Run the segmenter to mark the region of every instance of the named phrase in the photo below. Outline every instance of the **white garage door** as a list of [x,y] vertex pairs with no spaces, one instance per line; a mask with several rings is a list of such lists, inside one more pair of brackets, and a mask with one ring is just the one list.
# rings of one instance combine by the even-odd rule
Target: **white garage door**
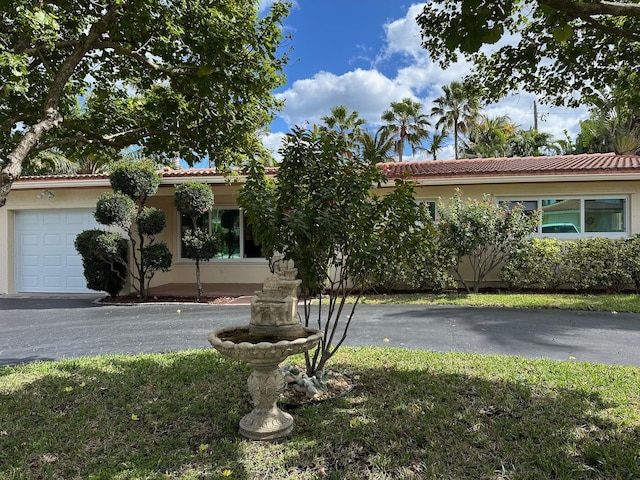
[[85,293],[94,292],[86,287],[81,258],[74,246],[75,237],[83,230],[100,227],[94,218],[91,210],[68,209],[70,210],[61,210],[18,211],[15,215],[15,256],[16,292],[64,293]]

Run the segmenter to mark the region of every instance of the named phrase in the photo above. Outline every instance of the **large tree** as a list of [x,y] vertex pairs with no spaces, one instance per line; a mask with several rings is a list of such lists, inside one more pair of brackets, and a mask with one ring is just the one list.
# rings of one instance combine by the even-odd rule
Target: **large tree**
[[391,102],[389,109],[384,111],[381,118],[386,124],[379,129],[381,135],[395,138],[395,150],[398,155],[398,161],[402,163],[405,142],[409,144],[412,149],[412,154],[421,147],[422,141],[428,139],[429,135],[428,127],[430,126],[427,115],[422,112],[422,104],[405,97],[401,102]]
[[270,121],[279,104],[271,92],[284,82],[282,70],[287,58],[278,51],[282,38],[281,21],[288,13],[288,4],[277,2],[265,16],[259,17],[257,0],[107,0],[100,2],[89,0],[15,0],[0,3],[0,83],[3,87],[0,99],[0,207],[4,205],[13,181],[20,176],[22,164],[40,152],[54,149],[70,158],[79,158],[95,152],[118,152],[131,145],[140,145],[147,156],[160,157],[179,155],[190,164],[207,157],[219,165],[235,161],[234,155],[251,155],[259,146],[257,131]]
[[437,118],[436,128],[441,128],[443,133],[453,132],[454,140],[454,153],[455,159],[459,159],[460,144],[460,135],[467,133],[477,117],[481,108],[478,96],[474,89],[463,83],[454,81],[449,85],[442,86],[443,94],[434,100],[435,107],[432,107],[431,115]]
[[478,0],[434,0],[427,3],[417,20],[422,32],[422,46],[445,68],[461,54],[475,65],[474,79],[483,85],[485,97],[496,100],[507,93],[521,88],[540,95],[549,103],[560,105],[575,105],[597,92],[615,86],[624,91],[636,91],[640,69],[640,4],[625,1],[543,0],[501,0],[494,2],[485,2]]

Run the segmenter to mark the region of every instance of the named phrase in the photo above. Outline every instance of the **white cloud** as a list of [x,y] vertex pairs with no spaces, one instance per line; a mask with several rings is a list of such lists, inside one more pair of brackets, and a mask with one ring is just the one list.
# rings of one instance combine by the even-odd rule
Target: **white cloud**
[[384,110],[389,108],[390,102],[406,97],[415,97],[411,89],[388,78],[376,70],[367,70],[357,69],[339,76],[329,72],[319,72],[311,78],[295,81],[289,90],[276,95],[279,99],[285,99],[286,103],[280,117],[284,119],[289,126],[300,125],[305,122],[314,123],[319,123],[322,116],[329,115],[332,107],[344,104],[350,111],[358,111],[361,117],[372,123],[379,123],[381,114]]
[[[350,111],[356,111],[374,127],[380,125],[380,117],[383,111],[389,108],[390,103],[408,97],[423,103],[425,113],[429,113],[433,104],[433,100],[442,94],[441,86],[462,80],[471,70],[471,64],[462,59],[444,71],[429,58],[428,53],[421,46],[420,30],[415,19],[425,3],[411,5],[404,17],[392,20],[382,26],[385,32],[384,43],[371,68],[366,70],[359,68],[340,75],[321,70],[310,78],[297,80],[285,91],[276,96],[285,101],[285,106],[279,117],[290,127],[297,125],[319,123],[322,116],[329,115],[332,107],[344,104]],[[564,129],[572,139],[579,133],[578,121],[588,117],[587,108],[571,109],[545,106],[538,104],[538,130],[550,133],[557,139],[565,139]],[[533,125],[533,103],[536,98],[533,94],[522,92],[485,107],[485,114],[491,116],[508,115],[511,120],[522,128],[527,129]],[[439,159],[453,158],[453,147],[448,145],[437,154]],[[431,155],[421,152],[413,159],[430,159]],[[275,138],[276,132],[269,136]]]
[[282,158],[278,151],[282,145],[282,141],[286,134],[282,132],[264,132],[262,135],[262,142],[264,146],[272,152],[274,158],[278,161]]

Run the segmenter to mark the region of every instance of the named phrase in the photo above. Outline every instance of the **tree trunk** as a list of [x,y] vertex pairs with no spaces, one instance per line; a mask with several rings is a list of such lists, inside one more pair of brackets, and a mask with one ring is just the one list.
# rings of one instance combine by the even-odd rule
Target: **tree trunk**
[[98,21],[92,26],[84,39],[75,48],[62,64],[48,87],[48,92],[43,104],[44,108],[40,121],[29,127],[24,136],[16,147],[9,155],[4,165],[0,171],[0,208],[4,206],[13,183],[19,176],[22,170],[22,164],[33,148],[47,132],[57,127],[63,119],[59,106],[65,86],[77,67],[88,51],[92,48],[109,26],[117,17],[119,5],[112,5]]
[[19,177],[22,170],[22,164],[25,159],[35,144],[49,131],[57,127],[62,120],[62,117],[57,109],[51,109],[46,111],[43,119],[29,129],[15,149],[10,153],[4,166],[0,171],[0,208],[6,204],[7,197],[11,189],[13,182]]

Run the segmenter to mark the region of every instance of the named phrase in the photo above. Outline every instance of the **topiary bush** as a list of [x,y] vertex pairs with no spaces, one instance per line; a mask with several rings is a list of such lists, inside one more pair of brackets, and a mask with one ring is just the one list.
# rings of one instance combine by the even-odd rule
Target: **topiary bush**
[[133,287],[141,296],[146,298],[151,280],[157,271],[166,271],[171,267],[172,255],[165,243],[156,243],[155,236],[165,228],[166,220],[164,212],[156,208],[144,206],[147,199],[156,192],[160,183],[160,177],[153,164],[143,161],[139,162],[117,162],[110,175],[110,181],[114,192],[108,192],[99,198],[96,206],[95,219],[105,225],[114,225],[125,231],[132,246],[131,252],[135,268],[130,271]]
[[208,229],[197,227],[203,216],[212,210],[214,203],[214,196],[209,186],[193,181],[188,181],[177,186],[174,196],[174,202],[178,211],[189,218],[192,226],[184,231],[182,238],[185,256],[195,261],[197,289],[197,299],[201,297],[203,292],[200,274],[200,262],[210,260],[220,251],[221,245],[219,233],[210,234]]
[[103,231],[98,229],[84,231],[78,234],[74,242],[74,246],[81,256],[83,265],[84,275],[87,281],[87,287],[92,290],[105,291],[112,297],[117,296],[124,286],[127,273],[127,245],[126,240],[116,233]]

